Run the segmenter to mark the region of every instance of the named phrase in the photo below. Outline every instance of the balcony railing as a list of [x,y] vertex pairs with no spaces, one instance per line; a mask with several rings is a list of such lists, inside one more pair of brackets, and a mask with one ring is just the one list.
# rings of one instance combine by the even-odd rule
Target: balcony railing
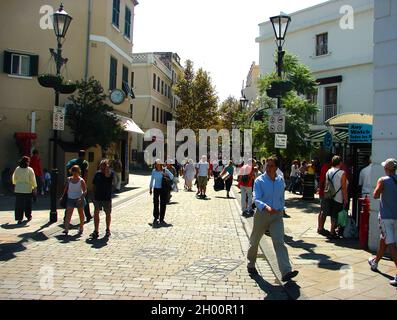
[[338,114],[337,105],[335,104],[331,104],[329,105],[325,105],[324,108],[324,122]]

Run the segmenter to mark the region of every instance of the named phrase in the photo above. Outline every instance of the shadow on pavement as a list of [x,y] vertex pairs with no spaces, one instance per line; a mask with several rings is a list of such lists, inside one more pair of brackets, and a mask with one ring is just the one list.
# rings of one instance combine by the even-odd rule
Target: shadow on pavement
[[104,236],[106,237],[95,239],[90,238],[86,239],[86,243],[92,246],[92,248],[96,249],[100,249],[106,246],[107,246],[108,240],[109,242],[109,237],[108,237]]
[[27,222],[26,220],[24,221],[20,224],[15,223],[15,224],[6,223],[2,225],[1,224],[1,228],[8,230],[19,229],[29,227],[27,226]]
[[291,236],[285,235],[285,243],[290,246],[294,248],[300,248],[308,252],[301,254],[298,256],[305,260],[311,260],[316,261],[319,268],[331,270],[340,270],[342,267],[347,265],[347,264],[336,262],[332,260],[330,256],[323,254],[314,252],[313,249],[317,247],[317,245],[312,243],[308,243],[302,240],[294,241]]
[[215,198],[220,199],[232,200],[237,199],[235,197],[231,197],[227,198],[229,197],[215,196]]
[[318,214],[319,210],[319,205],[320,203],[318,199],[316,199],[312,201],[307,201],[300,198],[290,198],[285,200],[285,206],[289,209],[295,208],[300,210],[305,213],[316,214]]
[[263,279],[261,275],[257,274],[258,275],[250,275],[251,278],[257,283],[260,288],[266,295],[263,300],[286,300],[286,293],[284,288],[280,285],[275,286]]

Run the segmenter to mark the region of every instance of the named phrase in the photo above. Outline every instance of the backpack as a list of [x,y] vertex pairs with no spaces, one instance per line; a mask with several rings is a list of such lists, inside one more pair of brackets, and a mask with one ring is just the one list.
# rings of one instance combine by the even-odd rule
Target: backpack
[[[162,180],[162,189],[167,192],[169,192],[171,191],[173,187],[173,183],[169,176],[167,175],[163,175]],[[165,170],[164,171],[165,173]]]
[[324,191],[324,199],[333,199],[336,195],[341,189],[343,187],[340,187],[336,192],[333,183],[333,179],[336,174],[341,170],[339,169],[333,174],[331,178],[330,178],[328,174],[327,174],[326,178],[327,177],[326,185]]

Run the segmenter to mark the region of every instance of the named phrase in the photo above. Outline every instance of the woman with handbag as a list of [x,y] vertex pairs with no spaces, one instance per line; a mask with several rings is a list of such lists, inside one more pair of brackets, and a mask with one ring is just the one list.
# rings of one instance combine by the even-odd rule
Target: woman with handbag
[[163,166],[160,159],[155,160],[155,167],[152,172],[149,188],[150,195],[154,194],[153,195],[153,201],[154,205],[153,214],[154,219],[153,222],[153,228],[161,225],[165,226],[166,222],[164,221],[166,210],[168,192],[169,187],[166,179],[172,181],[174,177],[172,173],[165,167],[163,171]]
[[220,175],[224,180],[225,182],[225,186],[227,193],[227,198],[230,198],[230,194],[229,196],[230,191],[233,181],[234,169],[233,162],[231,161],[229,161],[229,163],[222,171]]
[[20,161],[18,166],[14,172],[12,176],[12,182],[15,187],[14,191],[16,196],[15,209],[15,219],[20,225],[23,219],[24,213],[26,217],[28,222],[32,220],[32,197],[37,194],[37,184],[35,174],[33,170],[29,165],[30,161],[30,157],[24,156]]
[[80,225],[78,235],[80,235],[83,233],[84,225],[84,207],[86,202],[85,197],[87,190],[86,184],[83,178],[81,178],[80,173],[81,173],[79,165],[74,165],[71,169],[72,176],[68,178],[68,179],[65,185],[64,194],[67,194],[66,210],[65,225],[65,230],[62,232],[66,235],[68,235],[70,223],[74,208],[77,208],[79,215],[80,221]]

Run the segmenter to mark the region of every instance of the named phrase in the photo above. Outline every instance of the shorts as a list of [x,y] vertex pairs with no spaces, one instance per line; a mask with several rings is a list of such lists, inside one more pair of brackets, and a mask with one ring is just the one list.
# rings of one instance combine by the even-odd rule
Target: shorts
[[330,216],[331,206],[331,199],[327,199],[321,198],[320,202],[321,210],[323,216]]
[[321,209],[323,213],[323,215],[328,216],[330,216],[331,220],[332,220],[336,222],[338,217],[338,213],[344,209],[343,204],[335,201],[336,200],[330,199],[321,199]]
[[207,176],[198,176],[197,179],[198,188],[203,188],[207,186],[208,178]]
[[104,213],[111,213],[112,207],[112,203],[111,201],[107,201],[93,200],[93,202],[95,210],[101,211],[102,210],[106,212]]
[[84,198],[83,201],[78,201],[78,199],[74,199],[68,198],[67,201],[66,207],[69,208],[84,208],[86,204],[86,200]]
[[384,239],[386,245],[395,244],[397,243],[397,220],[389,219],[383,219],[379,218],[379,224],[381,235],[381,239]]

